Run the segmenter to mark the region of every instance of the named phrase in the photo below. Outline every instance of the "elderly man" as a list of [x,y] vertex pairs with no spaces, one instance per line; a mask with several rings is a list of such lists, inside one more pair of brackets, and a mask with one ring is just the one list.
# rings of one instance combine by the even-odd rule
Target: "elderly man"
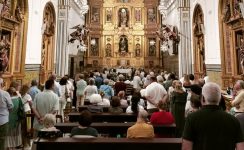
[[127,138],[153,138],[154,136],[154,130],[153,126],[147,123],[148,121],[148,113],[144,110],[140,110],[138,114],[137,120],[136,124],[132,126],[129,129],[128,127],[127,134]]
[[235,149],[239,150],[244,149],[244,141],[240,126],[240,124],[237,119],[233,116],[225,112],[218,106],[220,101],[221,96],[221,92],[220,88],[217,84],[209,82],[204,85],[202,91],[202,102],[203,106],[201,110],[191,114],[187,117],[183,134],[182,150],[235,150]]
[[7,137],[5,137],[7,133],[7,128],[9,120],[9,112],[14,106],[10,97],[9,93],[5,91],[2,89],[3,85],[3,80],[4,79],[0,78],[0,150],[4,150],[5,148],[5,138]]
[[165,89],[161,84],[157,83],[157,81],[156,77],[152,76],[150,78],[151,82],[152,83],[148,85],[145,90],[145,96],[147,100],[147,109],[149,113],[152,113],[158,111],[157,105],[160,100],[165,101],[166,101],[167,97],[167,93]]
[[237,112],[244,112],[244,81],[242,80],[238,80],[234,86],[234,94],[233,92],[234,100],[232,101],[232,105],[235,106],[234,111]]

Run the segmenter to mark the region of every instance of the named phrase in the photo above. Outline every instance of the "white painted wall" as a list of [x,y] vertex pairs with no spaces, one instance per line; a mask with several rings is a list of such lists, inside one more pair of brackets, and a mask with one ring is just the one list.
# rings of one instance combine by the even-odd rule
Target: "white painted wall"
[[[43,13],[45,6],[47,2],[52,2],[54,6],[56,15],[56,19],[57,19],[58,5],[58,0],[28,0],[29,12],[28,10],[29,15],[27,37],[27,42],[26,59],[25,63],[28,64],[41,64],[41,57],[42,37],[41,30],[43,18]],[[55,47],[54,51],[56,49]],[[57,24],[57,20],[56,21]]]
[[[218,21],[219,21],[218,15],[219,5],[219,0],[191,0],[191,11],[190,9],[191,15],[191,25],[193,20],[193,15],[195,7],[198,3],[201,6],[204,14],[204,18],[205,34],[205,52],[206,64],[221,64],[220,46],[219,27]],[[193,42],[191,39],[192,44],[193,46]],[[191,27],[191,32],[192,30],[192,25]]]

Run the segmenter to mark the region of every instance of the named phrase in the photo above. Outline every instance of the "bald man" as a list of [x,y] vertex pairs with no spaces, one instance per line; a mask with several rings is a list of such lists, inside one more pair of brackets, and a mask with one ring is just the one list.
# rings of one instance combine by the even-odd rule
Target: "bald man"
[[244,150],[244,140],[240,126],[239,121],[233,116],[225,112],[218,106],[221,98],[221,89],[217,84],[209,82],[204,85],[202,91],[202,99],[201,101],[203,106],[201,110],[191,114],[187,117],[183,134],[182,150],[240,150]]

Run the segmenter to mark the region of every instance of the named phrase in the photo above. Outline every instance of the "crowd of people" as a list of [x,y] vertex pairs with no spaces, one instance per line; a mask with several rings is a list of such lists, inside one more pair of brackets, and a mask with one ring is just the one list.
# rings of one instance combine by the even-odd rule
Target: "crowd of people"
[[244,149],[244,85],[244,81],[240,80],[236,82],[233,91],[233,99],[232,103],[233,107],[230,111],[226,109],[225,102],[220,86],[215,83],[210,82],[208,78],[198,79],[193,75],[185,75],[180,79],[173,73],[149,71],[147,72],[142,69],[138,69],[131,72],[129,76],[104,69],[100,72],[96,70],[77,74],[73,80],[67,75],[57,80],[55,75],[50,75],[42,90],[38,88],[38,83],[35,79],[31,82],[31,86],[27,85],[22,85],[13,81],[7,91],[3,90],[3,79],[0,79],[0,150],[5,148],[12,149],[21,146],[26,146],[30,145],[27,134],[31,129],[31,121],[29,118],[21,119],[20,111],[22,107],[26,114],[32,113],[35,115],[33,124],[34,130],[34,137],[41,136],[63,136],[54,126],[57,120],[55,115],[63,116],[61,120],[65,120],[65,108],[73,106],[77,112],[80,106],[84,106],[86,101],[90,103],[87,110],[82,111],[79,118],[79,126],[72,129],[71,133],[71,137],[79,135],[98,137],[99,133],[95,128],[90,127],[92,120],[92,113],[103,112],[103,106],[109,107],[108,112],[117,114],[124,113],[122,108],[126,108],[125,113],[137,114],[137,122],[127,130],[126,138],[151,138],[160,136],[154,133],[153,125],[165,125],[176,124],[176,137],[183,137],[182,150],[195,149],[199,150],[204,149]]

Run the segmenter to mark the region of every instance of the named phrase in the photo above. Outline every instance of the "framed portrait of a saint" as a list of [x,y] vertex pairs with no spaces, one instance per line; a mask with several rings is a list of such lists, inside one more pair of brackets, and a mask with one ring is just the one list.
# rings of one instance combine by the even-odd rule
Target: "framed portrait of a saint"
[[112,22],[112,16],[113,18],[112,12],[112,8],[106,8],[106,14],[105,12],[106,16],[106,22]]
[[100,21],[100,8],[92,7],[91,12],[91,23],[99,23]]
[[135,8],[135,13],[134,14],[135,18],[135,22],[141,22],[141,8]]
[[148,41],[148,55],[151,56],[156,56],[156,38],[149,38]]
[[156,11],[157,13],[156,8],[148,8],[147,13],[147,19],[148,23],[156,23]]

